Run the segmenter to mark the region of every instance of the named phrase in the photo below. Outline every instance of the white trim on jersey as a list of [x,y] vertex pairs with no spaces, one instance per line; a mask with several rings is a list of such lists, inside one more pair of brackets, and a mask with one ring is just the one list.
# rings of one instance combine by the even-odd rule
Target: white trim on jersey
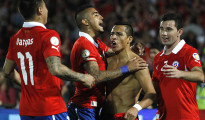
[[98,43],[96,43],[92,37],[88,34],[84,32],[81,32],[80,30],[79,34],[80,38],[82,36],[86,38],[98,48]]
[[37,22],[24,22],[23,25],[23,27],[27,28],[31,27],[40,26],[46,29],[45,25],[41,24],[43,23]]
[[[172,53],[176,54],[182,49],[186,42],[182,39],[175,47],[172,51]],[[160,56],[164,55],[164,54],[166,50],[166,45],[163,50],[163,52]]]

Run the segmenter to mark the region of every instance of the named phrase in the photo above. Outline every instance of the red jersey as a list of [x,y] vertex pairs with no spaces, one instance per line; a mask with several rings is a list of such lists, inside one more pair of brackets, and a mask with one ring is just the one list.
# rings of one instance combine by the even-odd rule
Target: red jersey
[[[96,61],[99,67],[100,72],[101,71],[104,71],[106,68],[105,61],[105,57],[104,53],[108,51],[108,47],[99,39],[97,39],[97,42],[94,41],[92,37],[88,34],[83,32],[79,32],[80,38],[75,42],[71,52],[71,61],[72,69],[77,72],[83,73],[87,73],[87,71],[83,68],[83,64],[86,62],[91,61]],[[89,89],[86,87],[80,82],[75,82],[76,90],[74,96],[69,100],[72,102],[82,107],[87,108],[91,108],[101,106],[104,101],[105,97],[105,87],[104,83],[101,83],[96,85],[90,89]]]
[[66,106],[62,98],[61,94],[60,79],[54,76],[52,76],[48,69],[45,59],[50,56],[56,56],[61,57],[60,52],[60,48],[61,42],[58,33],[53,30],[46,29],[44,25],[40,23],[36,22],[25,22],[22,27],[15,35],[11,37],[10,42],[9,48],[7,56],[7,59],[12,60],[17,64],[21,79],[21,94],[19,112],[20,115],[29,116],[45,116],[52,115],[60,113],[67,111]]
[[[167,78],[163,73],[163,66],[167,64],[176,67],[178,70],[189,71],[194,67],[201,67],[201,64],[198,53],[196,49],[186,44],[184,40],[181,40],[176,47],[175,47],[170,55],[164,55],[164,50],[165,52],[166,48],[155,56],[154,60],[153,73],[153,81],[159,81],[159,85],[162,97],[161,99],[162,99],[164,106],[163,106],[159,106],[160,109],[163,110],[163,107],[165,107],[166,108],[166,120],[199,120],[199,113],[198,106],[196,100],[196,86],[197,84],[183,79]],[[160,110],[160,114],[163,114],[165,111],[161,111]]]

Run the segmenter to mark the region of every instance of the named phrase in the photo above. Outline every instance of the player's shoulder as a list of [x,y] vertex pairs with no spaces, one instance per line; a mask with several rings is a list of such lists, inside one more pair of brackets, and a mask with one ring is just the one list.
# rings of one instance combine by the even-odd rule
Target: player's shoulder
[[195,50],[197,49],[187,44],[185,44],[183,48],[184,50],[189,51]]
[[137,59],[142,57],[139,56],[139,55],[132,51],[131,50],[130,54],[132,58],[136,57]]
[[59,35],[55,30],[45,29],[41,31],[40,30],[40,34],[43,36],[59,36]]

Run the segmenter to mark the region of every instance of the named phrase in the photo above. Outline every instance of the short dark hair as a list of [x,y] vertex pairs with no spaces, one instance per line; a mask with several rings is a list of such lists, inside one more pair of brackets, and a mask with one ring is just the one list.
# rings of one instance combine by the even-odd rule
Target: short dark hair
[[24,18],[25,20],[32,19],[37,13],[38,8],[40,7],[43,2],[43,0],[20,0],[18,10],[19,8],[19,11]]
[[133,30],[132,26],[128,23],[124,22],[117,22],[113,25],[122,25],[126,27],[125,33],[126,31],[127,36],[133,36]]
[[183,20],[181,15],[180,14],[172,13],[168,13],[166,14],[165,14],[161,17],[160,22],[162,21],[173,20],[175,21],[175,25],[177,28],[178,31],[179,29],[183,28]]
[[85,10],[89,8],[93,8],[95,7],[91,4],[85,4],[81,6],[80,6],[75,13],[75,19],[76,23],[79,28],[81,27],[81,20],[78,20],[82,18],[82,15],[81,18],[78,18],[78,14],[80,14]]

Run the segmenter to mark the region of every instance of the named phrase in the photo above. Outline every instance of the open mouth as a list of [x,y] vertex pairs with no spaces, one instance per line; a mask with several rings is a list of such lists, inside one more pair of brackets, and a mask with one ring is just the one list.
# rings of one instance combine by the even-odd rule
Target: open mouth
[[111,47],[116,47],[117,45],[118,44],[114,41],[111,41]]
[[103,21],[102,23],[101,21],[99,24],[100,27],[103,27],[104,25]]

